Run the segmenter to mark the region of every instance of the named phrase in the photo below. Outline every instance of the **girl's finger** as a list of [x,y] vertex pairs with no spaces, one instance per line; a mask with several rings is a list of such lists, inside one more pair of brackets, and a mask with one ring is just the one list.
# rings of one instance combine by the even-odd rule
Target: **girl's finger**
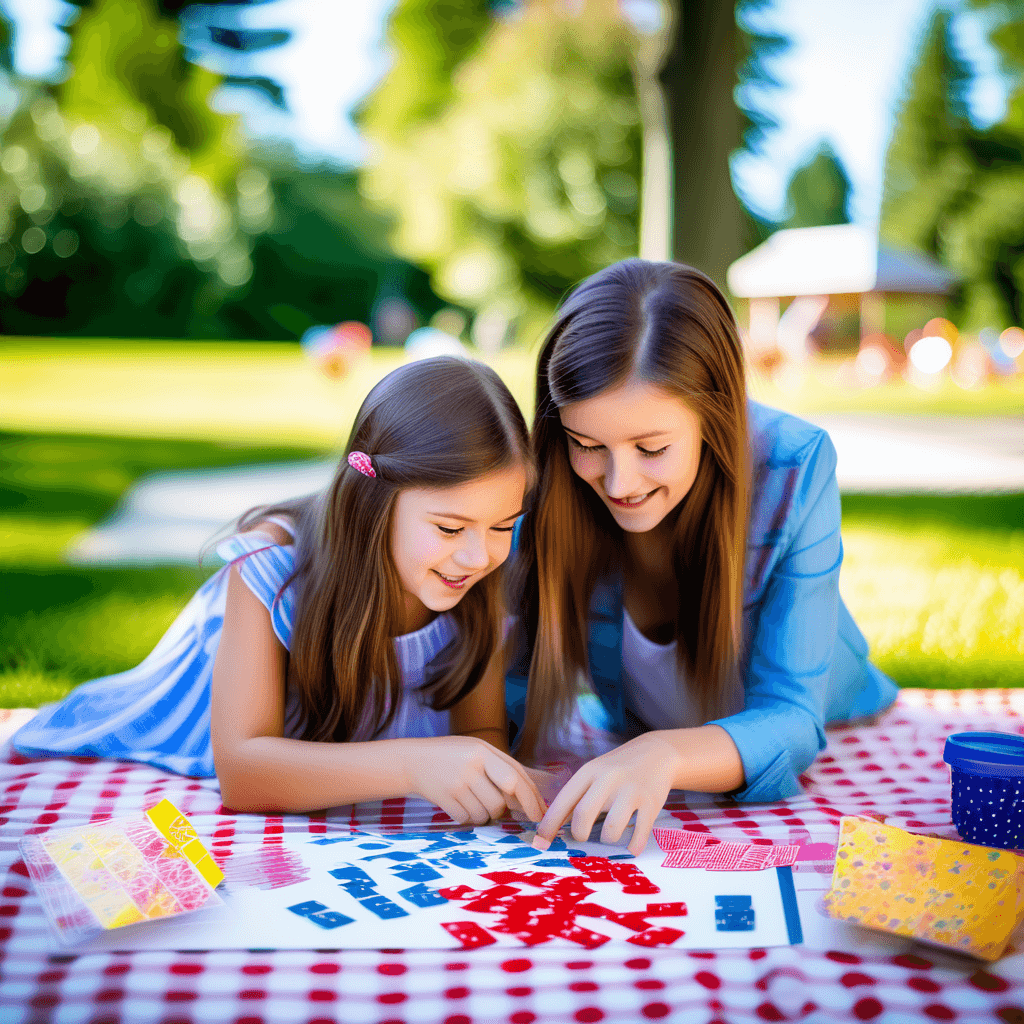
[[487,824],[491,819],[490,813],[470,789],[467,784],[457,791],[456,796],[458,802],[464,806],[472,823],[478,825]]
[[623,787],[614,798],[603,825],[600,840],[603,844],[614,844],[618,843],[634,812],[637,808],[637,802],[636,796],[631,787]]
[[515,781],[512,790],[507,792],[522,793],[526,792],[530,793],[539,805],[538,819],[542,815],[548,804],[542,794],[538,782],[526,768],[509,755],[508,760],[514,774]]
[[627,848],[635,856],[639,856],[648,842],[656,820],[662,808],[663,800],[660,804],[654,801],[643,801],[637,811],[636,822],[634,826],[633,835]]
[[485,763],[485,770],[488,778],[505,796],[507,800],[515,800],[531,820],[535,822],[540,820],[544,814],[546,806],[534,782],[517,762],[509,764],[503,760],[492,759]]
[[454,821],[460,825],[469,823],[470,819],[469,813],[461,804],[446,793],[445,798],[437,801],[437,806]]
[[484,808],[489,815],[488,820],[495,820],[501,817],[505,812],[507,804],[505,795],[485,776],[480,776],[468,783],[470,790]]
[[575,810],[578,802],[590,785],[590,773],[581,769],[563,788],[549,806],[538,825],[536,832],[537,839],[549,845]]
[[595,780],[587,791],[578,802],[573,815],[571,833],[574,839],[579,842],[585,842],[589,840],[598,816],[610,806],[612,800],[612,796],[600,780]]

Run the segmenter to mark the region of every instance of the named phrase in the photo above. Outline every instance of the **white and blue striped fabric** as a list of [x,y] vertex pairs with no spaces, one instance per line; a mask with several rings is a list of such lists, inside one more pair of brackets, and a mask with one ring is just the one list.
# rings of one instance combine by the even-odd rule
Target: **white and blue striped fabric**
[[[243,581],[270,612],[274,632],[286,648],[290,648],[295,597],[293,586],[282,588],[294,569],[294,544],[279,545],[267,534],[251,532],[227,538],[216,551],[228,563],[204,583],[142,664],[126,672],[90,681],[76,688],[62,702],[44,707],[12,737],[13,747],[26,756],[94,756],[147,763],[180,775],[215,777],[210,731],[211,680],[223,622],[230,564],[236,565]],[[425,682],[429,665],[456,637],[456,628],[452,617],[445,612],[419,631],[393,638],[404,687],[403,701],[383,738],[448,735],[449,715],[424,705],[416,689]],[[290,691],[286,699],[285,735],[292,734],[298,716],[297,695]],[[371,738],[365,721],[356,738]]]

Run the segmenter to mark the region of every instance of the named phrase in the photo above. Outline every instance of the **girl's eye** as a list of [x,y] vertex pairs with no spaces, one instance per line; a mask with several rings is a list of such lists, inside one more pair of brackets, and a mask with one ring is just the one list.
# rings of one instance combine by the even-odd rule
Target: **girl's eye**
[[509,527],[492,527],[493,530],[497,532],[511,532],[516,528],[513,526]]
[[654,451],[645,449],[643,447],[637,446],[637,450],[644,456],[649,457],[655,457],[664,453],[670,445],[666,445],[660,449]]
[[600,450],[605,446],[601,445],[588,446],[584,445],[573,436],[566,434],[570,442],[575,448],[583,452],[592,453]]
[[462,528],[448,528],[435,524],[440,531],[444,534],[449,536],[453,536],[457,535],[462,532]]

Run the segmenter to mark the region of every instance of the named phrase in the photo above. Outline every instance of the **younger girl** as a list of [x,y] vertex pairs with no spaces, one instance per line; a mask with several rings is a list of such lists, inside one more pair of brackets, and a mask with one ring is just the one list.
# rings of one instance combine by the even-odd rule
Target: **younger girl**
[[515,803],[536,821],[544,809],[530,776],[507,754],[500,656],[504,615],[498,567],[505,561],[531,479],[528,434],[520,409],[495,372],[480,364],[446,357],[404,365],[375,386],[359,410],[346,453],[327,492],[243,516],[240,532],[217,549],[230,563],[206,582],[147,659],[133,671],[87,683],[25,725],[13,739],[22,754],[94,755],[146,762],[182,774],[219,777],[224,803],[240,811],[301,811],[416,793],[434,802],[458,822],[484,823]]
[[519,576],[520,648],[506,685],[510,716],[518,730],[517,755],[527,757],[573,709],[581,673],[587,673],[617,746],[584,764],[553,801],[537,832],[542,844],[572,815],[574,837],[584,839],[604,811],[603,840],[615,842],[636,813],[631,849],[639,853],[671,788],[731,794],[738,800],[774,801],[800,792],[799,777],[825,745],[825,723],[873,714],[893,701],[897,686],[868,661],[866,643],[838,595],[842,551],[835,451],[825,432],[792,416],[747,400],[740,339],[726,299],[706,276],[688,266],[632,260],[614,265],[583,282],[566,300],[539,357],[533,442],[540,473],[537,500],[523,523],[515,567]]

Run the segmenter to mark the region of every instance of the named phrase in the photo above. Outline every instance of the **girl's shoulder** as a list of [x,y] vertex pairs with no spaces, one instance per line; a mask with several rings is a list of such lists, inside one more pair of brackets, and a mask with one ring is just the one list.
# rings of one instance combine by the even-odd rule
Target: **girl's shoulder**
[[248,528],[225,539],[218,544],[216,550],[220,558],[236,568],[242,580],[269,612],[275,633],[286,648],[290,648],[295,600],[294,587],[291,582],[295,569],[295,543],[294,528],[289,519],[273,516],[259,521]]

